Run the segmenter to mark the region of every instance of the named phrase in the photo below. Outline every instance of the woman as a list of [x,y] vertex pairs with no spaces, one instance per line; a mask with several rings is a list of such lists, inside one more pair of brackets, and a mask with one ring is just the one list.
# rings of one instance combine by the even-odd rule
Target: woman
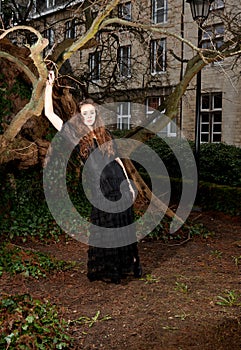
[[[131,272],[137,277],[141,277],[142,272],[139,260],[134,224],[133,209],[132,205],[135,198],[135,192],[129,180],[124,166],[121,160],[117,155],[116,146],[109,131],[104,126],[98,112],[98,107],[94,104],[92,100],[86,100],[79,104],[80,113],[77,117],[78,125],[76,128],[81,129],[81,137],[77,148],[81,158],[85,165],[86,177],[88,181],[94,204],[92,205],[88,255],[88,271],[87,275],[90,281],[99,280],[106,280],[115,283],[120,283],[122,277]],[[58,131],[63,131],[71,138],[71,124],[67,123],[63,125],[63,121],[54,112],[52,98],[52,87],[55,79],[53,71],[50,71],[46,84],[45,97],[45,115]],[[107,207],[103,204],[107,203]]]

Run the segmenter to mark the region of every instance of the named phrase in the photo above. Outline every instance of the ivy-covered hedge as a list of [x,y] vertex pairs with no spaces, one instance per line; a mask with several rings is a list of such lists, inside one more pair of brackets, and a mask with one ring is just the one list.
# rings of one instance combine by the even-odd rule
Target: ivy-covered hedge
[[214,144],[207,143],[201,145],[200,156],[200,180],[217,184],[226,185],[234,187],[241,187],[241,148],[240,148],[222,143],[218,143]]
[[5,296],[0,302],[0,321],[1,325],[0,344],[0,348],[9,350],[32,349],[41,350],[46,349],[72,349],[73,342],[68,332],[68,322],[61,317],[56,306],[49,303],[34,299],[29,294],[22,294],[24,295]]
[[241,215],[241,200],[240,202],[241,194],[241,187],[232,187],[224,185],[220,185],[201,181],[199,184],[199,190],[197,196],[196,203],[206,210],[215,210],[224,212],[233,215]]
[[[43,184],[43,171],[40,167],[35,167],[25,170],[18,171],[15,169],[14,173],[10,173],[2,167],[0,170],[0,185],[2,189],[2,195],[0,198],[0,216],[1,236],[12,240],[19,238],[24,242],[30,237],[46,241],[50,239],[58,240],[63,233],[62,229],[58,226],[49,210],[48,206],[45,199]],[[91,207],[85,195],[77,171],[67,172],[66,181],[69,195],[74,205],[83,217],[89,217]]]
[[[201,144],[200,151],[200,169],[199,180],[208,182],[235,187],[241,187],[241,148],[221,143],[209,144],[211,143]],[[174,154],[171,149],[165,141],[165,139],[161,139],[157,135],[146,143],[160,156],[167,168],[168,172],[171,177],[179,177],[179,166]],[[172,148],[181,150],[181,158],[179,158],[185,166],[189,166],[189,160],[186,156],[186,143],[179,139],[174,138],[168,141]],[[194,149],[194,144],[190,140],[189,144],[192,150]]]
[[[18,237],[24,240],[30,235],[46,240],[46,232],[48,232],[48,237],[56,238],[63,233],[59,227],[54,221],[45,201],[42,182],[42,169],[37,167],[33,169],[24,170],[20,172],[8,173],[6,169],[0,168],[0,183],[2,190],[2,195],[0,199],[0,217],[1,233],[11,239]],[[240,201],[241,187],[241,148],[223,144],[202,144],[200,154],[200,169],[199,188],[196,203],[207,209],[219,210],[237,215],[241,215]],[[171,205],[174,201],[178,202],[182,189],[181,171],[178,162],[182,161],[182,165],[191,170],[192,164],[189,158],[190,150],[189,146],[181,140],[174,138],[168,140],[169,145],[163,139],[156,136],[147,142],[147,145],[155,151],[162,160],[168,173],[171,182],[172,190]],[[78,175],[74,172],[69,172],[66,179],[70,197],[75,206],[83,216],[89,217],[90,209],[90,205],[84,194]],[[147,173],[140,163],[136,165],[144,178],[149,184],[150,180]],[[163,183],[166,180],[165,173],[157,175]],[[192,180],[192,171],[189,171],[187,181]],[[172,150],[173,149],[178,151],[178,161]],[[124,136],[124,132],[118,134],[119,138]],[[191,149],[193,149],[193,143],[189,142]],[[144,156],[149,158],[148,153]]]
[[[198,192],[196,200],[196,204],[200,205],[205,209],[210,209],[223,211],[235,215],[241,215],[241,206],[240,202],[241,194],[241,148],[222,143],[212,144],[201,144],[200,151],[200,163],[199,186]],[[193,168],[188,155],[190,150],[187,144],[181,140],[176,138],[168,139],[168,143],[160,137],[156,136],[147,142],[148,146],[157,153],[164,163],[169,175],[172,187],[172,199],[177,201],[181,193],[181,173],[179,164],[180,160],[186,169]],[[141,166],[139,169],[148,184],[149,178]],[[178,150],[178,161],[172,150]],[[192,150],[194,149],[194,143],[190,141],[189,144]],[[190,179],[192,174],[190,170]]]
[[[205,143],[200,145],[200,180],[202,181],[235,187],[241,187],[241,148],[221,143]],[[180,139],[176,138],[167,138],[167,139],[156,136],[145,143],[157,153],[164,163],[168,171],[170,177],[177,178],[181,176],[179,164],[180,160],[184,167],[190,167],[190,159],[188,159],[189,147],[194,151],[194,144],[192,141],[184,142]],[[113,133],[118,137],[124,137],[127,132],[125,131],[114,131]],[[178,162],[172,150],[172,149],[178,151]]]

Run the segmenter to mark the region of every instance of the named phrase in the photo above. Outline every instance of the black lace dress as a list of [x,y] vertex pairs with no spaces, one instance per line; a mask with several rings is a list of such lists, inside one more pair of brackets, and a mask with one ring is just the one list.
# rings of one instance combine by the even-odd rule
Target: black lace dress
[[[90,218],[91,224],[90,228],[88,256],[88,261],[87,265],[88,271],[87,275],[90,281],[99,280],[105,280],[117,283],[129,273],[133,273],[135,277],[140,277],[142,272],[139,260],[137,242],[134,222],[132,196],[129,189],[123,169],[115,159],[118,155],[114,140],[112,140],[116,154],[113,156],[109,156],[101,151],[95,138],[93,148],[87,150],[87,159],[83,160],[85,164],[84,171],[84,178],[93,203]],[[76,142],[79,138],[71,124],[65,123],[62,129],[64,139],[75,145],[75,149],[78,153],[79,147]],[[107,204],[103,202],[107,199]],[[112,207],[115,207],[114,211]]]
[[[96,140],[94,138],[94,146],[88,159],[86,171],[86,177],[90,185],[91,194],[94,201],[90,217],[92,225],[90,229],[88,256],[88,277],[91,281],[98,280],[108,280],[118,283],[122,277],[133,271],[135,277],[139,277],[141,272],[140,268],[133,213],[132,198],[126,178],[122,168],[116,160],[114,156],[110,157],[100,151]],[[110,210],[119,200],[121,204],[117,204],[115,212]],[[107,199],[106,209],[103,210],[103,199]]]

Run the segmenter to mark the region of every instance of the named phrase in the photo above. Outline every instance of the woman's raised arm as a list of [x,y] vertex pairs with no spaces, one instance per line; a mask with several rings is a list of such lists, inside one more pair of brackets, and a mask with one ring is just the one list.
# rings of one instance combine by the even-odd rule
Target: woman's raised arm
[[55,77],[54,75],[54,71],[49,71],[48,78],[46,82],[45,95],[45,114],[46,116],[56,129],[59,131],[61,130],[63,123],[62,119],[56,114],[54,113],[53,106],[52,93],[53,85]]

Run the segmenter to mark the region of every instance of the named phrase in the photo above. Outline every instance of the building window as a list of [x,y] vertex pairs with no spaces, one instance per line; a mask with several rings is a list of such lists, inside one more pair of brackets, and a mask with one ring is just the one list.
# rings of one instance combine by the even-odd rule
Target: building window
[[49,8],[56,6],[55,5],[55,0],[47,0],[46,3],[46,7]]
[[125,2],[127,3],[119,4],[118,7],[118,17],[123,19],[126,20],[130,21],[131,19],[131,2]]
[[100,79],[101,67],[101,55],[100,51],[95,51],[97,52],[91,53],[89,55],[89,64],[90,74],[91,80],[98,80]]
[[[154,112],[155,111],[156,111],[163,101],[165,97],[163,96],[151,96],[146,99],[146,113],[147,117],[151,116]],[[160,132],[161,135],[164,135],[168,137],[176,137],[177,133],[176,128],[176,119],[174,119],[174,120],[167,124]],[[155,123],[156,119],[156,118],[151,122]]]
[[151,73],[153,74],[160,73],[166,71],[166,39],[161,39],[157,40],[152,40],[151,43]]
[[33,4],[33,8],[35,13],[38,12],[39,12],[39,13],[45,9],[45,3],[42,2],[44,1],[38,0],[34,0]]
[[211,142],[209,143],[221,142],[222,130],[222,93],[211,93],[207,94],[202,94],[201,99],[201,109],[200,113],[201,121],[201,142]]
[[224,31],[225,33],[224,25],[222,24],[214,24],[216,25],[209,26],[204,28],[203,32],[202,41],[202,48],[209,49],[214,49],[212,48],[218,49],[223,45],[224,41]]
[[167,21],[167,0],[152,0],[152,22],[155,24],[162,23],[166,23]]
[[66,25],[65,37],[66,39],[75,38],[77,37],[77,28],[75,19],[74,19],[70,21],[67,21],[65,27]]
[[131,103],[129,102],[120,102],[117,108],[117,128],[121,130],[128,130],[130,129],[131,111]]
[[54,36],[54,30],[51,28],[50,28],[46,30],[44,34],[44,35],[49,41],[49,43],[47,47],[45,48],[48,50],[49,50],[53,47],[55,38],[54,39],[55,34]]
[[121,76],[124,77],[130,77],[131,75],[131,46],[129,45],[127,46],[123,46],[118,49],[118,54],[117,52],[118,58],[117,57],[118,62],[119,70]]
[[161,104],[163,101],[164,97],[162,96],[151,96],[146,99],[146,112],[147,116],[152,114],[155,110],[158,110],[158,108]]
[[224,0],[213,0],[215,1],[211,4],[210,9],[210,11],[215,10],[221,9],[224,8]]

